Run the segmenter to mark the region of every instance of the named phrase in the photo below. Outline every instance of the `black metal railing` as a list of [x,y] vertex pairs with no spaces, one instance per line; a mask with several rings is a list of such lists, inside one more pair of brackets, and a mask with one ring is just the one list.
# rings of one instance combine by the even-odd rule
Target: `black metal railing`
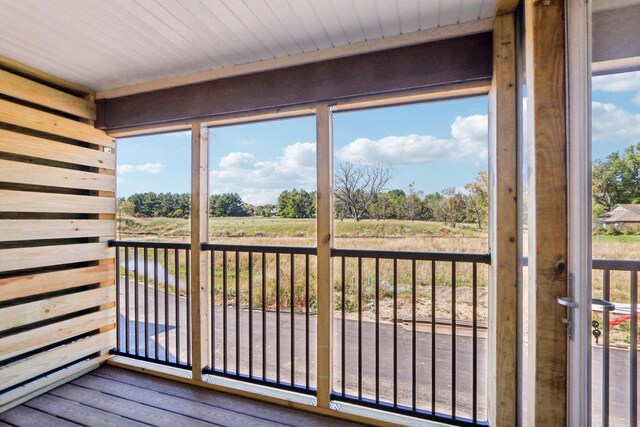
[[[594,305],[593,334],[597,345],[593,348],[592,363],[592,403],[594,424],[609,425],[625,425],[634,426],[638,425],[638,365],[637,361],[638,339],[638,277],[640,270],[640,260],[613,260],[597,259],[592,262],[593,274],[593,296],[615,303],[615,310],[600,309],[600,305]],[[613,374],[614,380],[610,381]]]
[[311,394],[315,391],[315,354],[311,352],[315,345],[316,335],[315,304],[316,299],[315,262],[316,249],[307,247],[286,247],[219,244],[202,244],[202,250],[209,251],[211,322],[210,328],[211,358],[205,373]]
[[486,337],[486,316],[489,254],[435,253],[367,250],[333,249],[332,255],[337,261],[334,266],[338,284],[335,296],[338,323],[334,331],[340,342],[336,344],[333,399],[459,425],[486,424],[486,339],[479,339],[480,333]]
[[109,241],[110,246],[116,247],[116,285],[117,293],[116,304],[118,313],[117,332],[117,344],[114,353],[130,357],[178,367],[190,368],[191,362],[190,269],[190,244],[184,243]]

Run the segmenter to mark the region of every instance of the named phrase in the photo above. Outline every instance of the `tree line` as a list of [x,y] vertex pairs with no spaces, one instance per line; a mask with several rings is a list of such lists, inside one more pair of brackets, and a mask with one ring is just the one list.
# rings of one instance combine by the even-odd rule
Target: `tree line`
[[[425,195],[412,184],[406,189],[382,190],[391,177],[391,169],[385,166],[367,166],[351,164],[341,164],[336,172],[335,199],[335,214],[337,219],[351,218],[357,221],[364,219],[384,220],[389,219],[435,221],[442,222],[454,226],[460,223],[474,223],[481,227],[486,225],[488,210],[488,177],[486,171],[480,172],[472,183],[467,184],[464,191],[448,188],[436,193]],[[302,189],[293,189],[280,192],[275,204],[256,205],[247,203],[236,193],[215,194],[209,197],[209,212],[211,217],[247,217],[252,216],[292,218],[314,218],[316,214],[316,192]],[[121,215],[140,217],[188,218],[190,214],[190,197],[188,193],[181,194],[148,192],[134,194],[126,198],[120,198],[118,209]]]

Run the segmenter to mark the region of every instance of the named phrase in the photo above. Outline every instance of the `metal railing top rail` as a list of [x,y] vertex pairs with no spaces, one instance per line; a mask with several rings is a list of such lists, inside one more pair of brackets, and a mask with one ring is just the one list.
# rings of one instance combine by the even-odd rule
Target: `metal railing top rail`
[[[592,269],[599,270],[633,271],[640,271],[640,260],[624,259],[592,259]],[[528,266],[529,257],[522,257],[522,266]]]
[[616,259],[592,259],[592,268],[599,270],[607,270],[630,271],[640,271],[640,260]]
[[247,252],[283,254],[303,254],[316,255],[318,250],[314,247],[305,247],[283,246],[252,245],[236,244],[203,243],[201,243],[201,250],[227,251],[228,252]]
[[137,248],[160,249],[174,249],[187,250],[191,249],[191,245],[189,243],[181,242],[166,242],[144,241],[111,240],[109,240],[107,244],[111,247],[122,247]]
[[332,257],[372,258],[405,260],[432,261],[464,262],[491,264],[491,253],[480,254],[474,253],[456,253],[434,252],[402,251],[380,250],[356,249],[342,249],[332,248],[331,253]]

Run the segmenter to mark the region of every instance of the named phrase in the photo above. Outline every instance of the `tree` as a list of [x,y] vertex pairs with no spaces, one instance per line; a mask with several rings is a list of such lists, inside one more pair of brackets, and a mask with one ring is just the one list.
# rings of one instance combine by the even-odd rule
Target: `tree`
[[466,204],[464,196],[454,188],[450,187],[443,190],[442,193],[442,210],[444,223],[455,227],[459,223],[463,221],[466,208]]
[[640,143],[627,147],[622,156],[617,152],[612,153],[603,160],[597,160],[593,162],[592,188],[592,192],[594,204],[594,212],[605,213],[609,211],[619,204],[640,203]]
[[487,171],[480,171],[473,182],[465,185],[465,189],[468,191],[467,202],[467,215],[469,220],[477,223],[479,229],[488,222],[489,200],[489,180]]
[[370,215],[370,207],[392,176],[390,167],[386,165],[380,164],[374,166],[368,165],[363,165],[350,162],[341,162],[338,166],[336,176],[336,188],[334,194],[338,202],[337,207],[344,210],[342,217],[348,216],[357,221]]
[[310,218],[314,217],[316,212],[315,203],[315,193],[310,193],[303,189],[298,190],[294,189],[292,190],[286,190],[280,193],[277,203],[276,208],[277,215],[286,218]]
[[237,193],[227,193],[223,194],[210,196],[209,204],[210,206],[210,216],[215,217],[241,217],[248,216],[249,214],[246,209],[243,201]]
[[418,219],[421,215],[422,207],[421,198],[424,193],[420,190],[416,190],[414,181],[408,186],[408,193],[405,204],[406,206],[407,219],[412,220]]

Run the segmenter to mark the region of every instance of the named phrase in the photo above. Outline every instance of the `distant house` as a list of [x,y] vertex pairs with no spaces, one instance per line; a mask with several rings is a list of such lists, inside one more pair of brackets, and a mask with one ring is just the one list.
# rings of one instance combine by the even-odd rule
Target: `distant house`
[[601,223],[605,226],[612,226],[619,227],[623,226],[634,227],[640,227],[640,204],[618,204],[614,209],[609,212],[601,219]]

